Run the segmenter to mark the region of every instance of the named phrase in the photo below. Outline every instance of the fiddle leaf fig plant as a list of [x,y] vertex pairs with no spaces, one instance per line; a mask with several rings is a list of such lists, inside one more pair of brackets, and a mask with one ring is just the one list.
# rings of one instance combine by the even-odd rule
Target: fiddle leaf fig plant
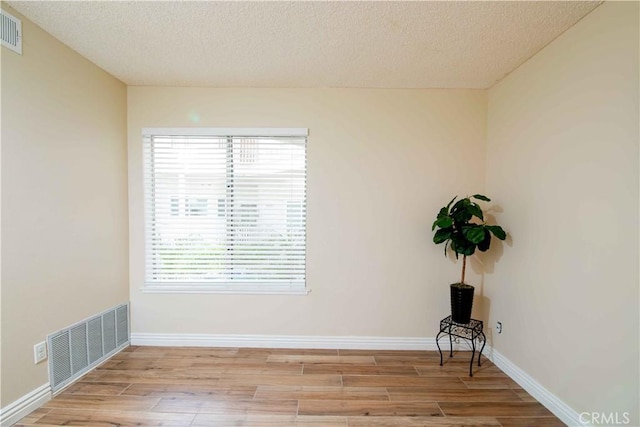
[[457,196],[452,199],[445,207],[441,208],[431,229],[436,232],[433,237],[434,243],[438,244],[445,243],[444,251],[446,257],[447,249],[451,249],[457,258],[462,255],[463,261],[460,285],[464,285],[467,256],[473,255],[477,249],[483,252],[489,249],[491,242],[492,236],[502,240],[506,239],[506,233],[499,225],[486,225],[483,212],[480,206],[475,200],[490,202],[489,197],[479,194],[457,200]]

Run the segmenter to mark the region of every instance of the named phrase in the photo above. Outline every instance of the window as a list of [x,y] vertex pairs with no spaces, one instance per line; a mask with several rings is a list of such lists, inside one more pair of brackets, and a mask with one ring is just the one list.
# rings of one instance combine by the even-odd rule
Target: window
[[176,216],[180,215],[180,203],[179,198],[175,197],[174,197],[172,198],[171,199],[171,214],[172,216]]
[[287,223],[290,229],[294,229],[305,221],[305,211],[303,203],[297,201],[293,201],[289,200],[287,203]]
[[306,129],[199,129],[143,129],[144,151],[145,223],[145,287],[149,290],[199,292],[217,291],[226,292],[282,292],[305,293],[306,225]]
[[218,215],[220,218],[224,218],[226,214],[226,209],[225,204],[226,206],[225,199],[223,198],[219,198],[218,201]]
[[186,206],[187,214],[191,216],[206,216],[208,208],[208,199],[204,198],[188,198]]

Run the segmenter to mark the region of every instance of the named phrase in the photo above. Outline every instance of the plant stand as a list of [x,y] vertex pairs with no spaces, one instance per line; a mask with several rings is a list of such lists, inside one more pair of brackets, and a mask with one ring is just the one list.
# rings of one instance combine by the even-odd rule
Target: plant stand
[[478,357],[478,366],[481,366],[481,355],[486,343],[486,337],[483,331],[483,322],[479,320],[473,319],[467,324],[461,324],[452,321],[451,316],[448,316],[440,321],[440,330],[436,337],[436,342],[440,355],[440,366],[443,366],[443,358],[442,351],[439,345],[439,340],[441,336],[448,335],[450,343],[450,357],[453,357],[453,337],[461,338],[469,341],[472,348],[472,355],[470,363],[469,376],[473,376],[472,370],[476,349],[476,341],[482,344]]

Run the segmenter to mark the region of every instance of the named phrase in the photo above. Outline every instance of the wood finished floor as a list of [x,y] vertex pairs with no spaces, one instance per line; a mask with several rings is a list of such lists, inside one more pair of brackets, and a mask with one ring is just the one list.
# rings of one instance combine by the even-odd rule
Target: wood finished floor
[[155,426],[178,427],[252,426],[352,427],[401,426],[459,426],[548,427],[565,425],[489,361],[484,358],[482,367],[474,366],[474,377],[468,377],[469,353],[459,351],[440,368],[438,352],[410,351],[311,350],[224,348],[176,348],[131,346],[107,361],[18,423],[19,427],[70,426]]

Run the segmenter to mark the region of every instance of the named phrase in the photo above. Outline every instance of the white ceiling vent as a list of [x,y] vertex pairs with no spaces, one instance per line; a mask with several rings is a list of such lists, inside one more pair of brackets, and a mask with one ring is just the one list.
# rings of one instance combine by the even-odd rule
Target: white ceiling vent
[[1,9],[0,20],[1,43],[2,45],[19,54],[22,54],[22,25],[21,21],[5,11]]

